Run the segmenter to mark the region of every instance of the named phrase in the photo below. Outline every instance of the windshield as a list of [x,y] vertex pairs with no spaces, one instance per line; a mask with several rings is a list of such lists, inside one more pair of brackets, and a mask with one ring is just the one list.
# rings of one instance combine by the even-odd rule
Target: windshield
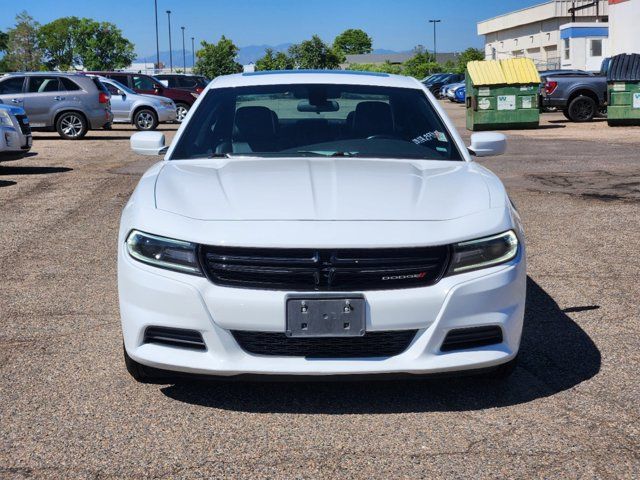
[[295,85],[275,85],[212,89],[207,94],[191,118],[173,151],[171,160],[243,155],[270,157],[330,156],[448,160],[462,160],[461,156],[445,126],[422,90],[417,89],[355,85],[299,84]]

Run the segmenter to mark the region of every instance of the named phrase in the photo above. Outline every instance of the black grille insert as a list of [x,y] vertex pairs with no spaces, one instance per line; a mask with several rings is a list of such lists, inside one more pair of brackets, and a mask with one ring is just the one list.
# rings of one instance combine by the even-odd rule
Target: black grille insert
[[502,343],[503,339],[502,330],[499,326],[483,326],[458,329],[451,330],[447,335],[441,347],[440,351],[449,351],[466,349]]
[[417,330],[404,330],[402,331],[368,332],[363,337],[324,337],[320,338],[300,337],[288,337],[284,333],[237,331],[232,331],[233,336],[242,349],[250,353],[259,355],[316,358],[356,358],[389,357],[397,355],[406,350],[416,334]]
[[175,346],[185,348],[200,350],[206,350],[206,346],[200,332],[192,330],[164,327],[151,326],[146,328],[143,343],[152,343]]
[[29,123],[26,116],[24,115],[16,115],[16,118],[19,124],[21,130],[23,134],[27,135],[31,133],[31,131]]
[[278,249],[200,246],[200,258],[206,275],[215,284],[232,287],[298,291],[341,291],[390,289],[430,286],[440,280],[446,270],[450,255],[449,246],[410,248],[370,249]]

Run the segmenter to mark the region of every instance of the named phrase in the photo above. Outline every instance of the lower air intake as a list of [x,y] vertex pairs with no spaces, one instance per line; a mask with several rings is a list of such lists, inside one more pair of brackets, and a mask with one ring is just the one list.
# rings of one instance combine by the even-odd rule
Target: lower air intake
[[480,327],[476,327],[457,329],[451,330],[447,335],[442,345],[440,350],[444,352],[446,351],[461,350],[502,343],[503,339],[502,330],[499,326],[484,326]]
[[390,357],[397,355],[406,350],[416,334],[417,330],[404,330],[402,331],[370,332],[361,337],[324,337],[320,338],[298,337],[288,337],[283,333],[236,331],[231,332],[242,349],[250,353],[259,355],[316,358],[357,358]]
[[165,327],[157,327],[154,326],[146,328],[144,336],[144,343],[150,343],[174,346],[177,347],[198,350],[206,350],[206,346],[200,332],[193,330],[181,329]]

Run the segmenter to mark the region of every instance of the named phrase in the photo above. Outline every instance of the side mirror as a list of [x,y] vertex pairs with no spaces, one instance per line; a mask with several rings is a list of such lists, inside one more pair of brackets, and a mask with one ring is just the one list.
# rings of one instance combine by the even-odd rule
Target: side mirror
[[478,157],[485,157],[501,155],[506,151],[506,137],[504,134],[495,132],[482,132],[480,133],[475,133],[471,135],[471,144],[468,148],[471,154]]
[[142,155],[160,155],[165,153],[168,148],[165,144],[165,136],[162,132],[138,132],[133,134],[130,139],[130,145],[132,150],[136,153]]
[[119,89],[117,91],[117,95],[122,96],[124,100],[125,97],[126,99],[126,93],[123,91]]
[[155,90],[158,94],[159,93],[163,91],[163,86],[158,84],[154,84],[154,92]]

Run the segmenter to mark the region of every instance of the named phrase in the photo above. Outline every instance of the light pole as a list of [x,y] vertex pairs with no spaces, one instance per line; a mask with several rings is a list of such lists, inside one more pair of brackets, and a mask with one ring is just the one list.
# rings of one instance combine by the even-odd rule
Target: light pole
[[173,73],[172,56],[172,51],[171,30],[171,25],[170,18],[171,12],[172,11],[168,10],[166,12],[168,16],[168,20],[169,38],[169,42],[170,52],[169,50],[170,58],[170,72]]
[[439,19],[431,19],[430,18],[429,23],[433,23],[434,48],[433,50],[434,54],[434,62],[438,63],[437,62],[437,56],[436,37],[436,24],[442,21]]
[[[159,40],[158,27],[158,19],[157,0],[154,0],[155,23],[156,43],[156,68],[159,69],[160,67]],[[154,68],[154,72],[155,74],[155,70]]]
[[182,36],[183,64],[183,73],[186,73],[186,60],[185,41],[185,28],[183,25],[181,28],[182,32]]
[[194,37],[191,37],[192,49],[192,72],[195,65],[195,52],[194,41]]

